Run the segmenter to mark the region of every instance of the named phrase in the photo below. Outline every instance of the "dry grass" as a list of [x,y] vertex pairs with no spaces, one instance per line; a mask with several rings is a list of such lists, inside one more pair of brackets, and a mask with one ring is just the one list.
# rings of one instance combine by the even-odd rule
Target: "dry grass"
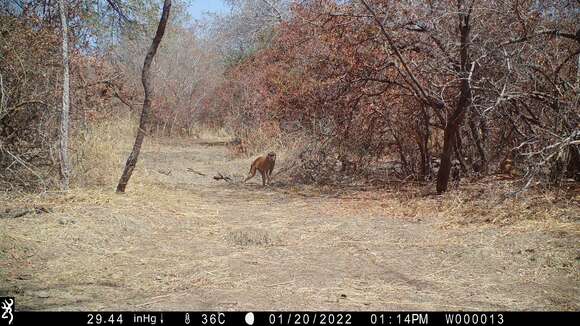
[[441,215],[458,224],[485,223],[492,223],[502,225],[508,225],[523,221],[531,221],[560,222],[567,223],[580,221],[580,198],[565,198],[556,191],[552,191],[533,189],[523,194],[515,195],[520,186],[510,182],[490,180],[479,184],[466,185],[463,189],[451,192],[445,196],[440,207]]
[[276,241],[274,240],[275,236],[272,236],[271,233],[266,230],[252,227],[244,227],[246,228],[237,229],[230,232],[226,235],[226,240],[232,244],[238,246],[266,246],[271,245]]
[[189,132],[194,138],[206,140],[223,141],[230,141],[233,137],[232,133],[224,128],[210,128],[202,126],[192,126]]
[[309,190],[303,193],[308,194],[337,194],[341,198],[347,198],[359,201],[380,201],[382,209],[386,210],[390,215],[410,218],[427,216],[444,219],[450,225],[484,224],[509,225],[529,221],[539,221],[549,223],[576,223],[580,221],[580,199],[578,195],[571,197],[562,196],[561,192],[542,189],[532,189],[524,193],[514,195],[522,188],[513,181],[498,180],[493,176],[485,180],[481,180],[475,183],[465,183],[442,195],[436,195],[434,185],[422,186],[405,185],[378,187],[357,187],[351,190],[347,187],[334,187],[330,186],[314,187],[301,187]]
[[[259,181],[241,184],[238,177],[246,174],[252,157],[231,159],[223,147],[200,145],[190,140],[145,143],[139,166],[125,195],[115,195],[104,172],[120,167],[91,162],[93,171],[104,169],[86,180],[99,180],[106,186],[71,189],[68,193],[17,194],[8,192],[0,195],[0,205],[8,208],[39,206],[50,208],[50,213],[0,220],[0,292],[16,296],[20,307],[31,309],[208,309],[263,309],[417,309],[424,310],[447,309],[556,309],[577,310],[580,278],[577,266],[579,201],[555,200],[555,194],[530,192],[527,197],[515,198],[502,196],[513,188],[509,183],[492,181],[454,190],[443,196],[434,196],[430,187],[418,192],[416,188],[351,189],[292,185],[280,179],[269,189],[258,186]],[[131,144],[100,145],[98,140],[112,142],[116,137],[95,136],[91,142],[96,152],[86,151],[86,157],[105,159],[117,157],[121,167]],[[235,176],[235,182],[214,181],[211,177],[216,170]],[[110,152],[118,151],[118,156],[98,156],[98,145]],[[279,155],[279,166],[286,164],[283,148]],[[205,176],[187,172],[187,167],[202,172]]]
[[263,154],[272,151],[276,152],[279,160],[281,158],[286,159],[291,157],[308,142],[305,135],[299,132],[295,132],[291,134],[285,134],[271,128],[266,128],[262,129],[257,129],[246,132],[246,136],[242,139],[245,152],[241,153],[236,151],[230,152],[231,158],[244,157],[251,157]]
[[72,138],[72,165],[73,169],[71,177],[71,183],[73,187],[102,186],[114,184],[119,178],[129,151],[130,151],[134,140],[138,123],[133,119],[127,117],[123,119],[101,121],[92,123],[85,129],[80,129],[78,133]]

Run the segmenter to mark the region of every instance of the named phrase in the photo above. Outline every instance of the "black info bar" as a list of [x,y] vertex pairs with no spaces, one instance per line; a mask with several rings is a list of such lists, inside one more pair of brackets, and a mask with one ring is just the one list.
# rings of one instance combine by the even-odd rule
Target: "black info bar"
[[548,325],[580,325],[579,312],[467,312],[453,311],[441,312],[399,311],[349,312],[327,311],[278,312],[256,311],[232,312],[169,311],[161,312],[132,311],[70,312],[54,312],[14,311],[11,316],[1,316],[0,325],[178,325],[233,325],[237,326],[250,325],[366,325],[529,325],[533,324]]

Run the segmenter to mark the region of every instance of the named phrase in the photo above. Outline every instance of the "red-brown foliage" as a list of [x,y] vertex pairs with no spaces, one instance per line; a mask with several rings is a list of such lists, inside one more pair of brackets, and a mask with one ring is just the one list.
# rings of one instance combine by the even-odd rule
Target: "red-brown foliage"
[[[521,172],[529,175],[547,175],[553,164],[577,164],[578,145],[570,141],[577,138],[578,119],[573,88],[576,79],[574,53],[578,54],[579,40],[575,33],[579,24],[568,14],[564,4],[557,3],[539,6],[532,1],[513,3],[479,3],[471,9],[465,66],[460,66],[460,56],[458,24],[460,14],[467,15],[468,1],[458,14],[457,2],[421,3],[415,2],[367,1],[392,39],[403,60],[388,46],[380,27],[368,10],[357,1],[344,4],[326,0],[305,2],[294,7],[292,19],[279,25],[272,45],[250,56],[228,71],[226,80],[203,105],[198,117],[213,124],[224,124],[234,129],[243,138],[249,135],[248,131],[270,121],[278,124],[282,133],[299,128],[321,142],[330,154],[344,163],[355,162],[355,167],[367,162],[388,157],[400,161],[402,175],[426,178],[432,173],[430,165],[433,155],[438,156],[442,145],[442,133],[458,103],[461,81],[469,78],[470,91],[467,110],[463,112],[453,153],[465,174],[495,172],[498,162],[509,155],[520,161]],[[572,167],[566,175],[578,178],[578,168]],[[554,138],[547,136],[546,130],[552,130]]]

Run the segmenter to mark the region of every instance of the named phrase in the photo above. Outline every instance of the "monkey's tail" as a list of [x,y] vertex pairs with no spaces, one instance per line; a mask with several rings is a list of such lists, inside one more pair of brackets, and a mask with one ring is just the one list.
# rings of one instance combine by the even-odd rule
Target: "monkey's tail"
[[244,183],[250,179],[254,176],[256,172],[256,168],[255,164],[252,164],[250,170],[249,175],[245,178]]

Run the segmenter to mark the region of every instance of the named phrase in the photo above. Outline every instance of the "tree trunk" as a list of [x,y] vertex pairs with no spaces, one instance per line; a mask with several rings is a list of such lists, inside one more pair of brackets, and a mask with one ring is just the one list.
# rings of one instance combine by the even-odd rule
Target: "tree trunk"
[[437,179],[437,185],[436,189],[438,193],[441,193],[447,191],[448,184],[451,168],[451,156],[454,145],[456,138],[455,136],[457,132],[458,127],[454,124],[449,123],[444,131],[444,145],[441,157],[440,167],[438,172]]
[[[479,158],[479,162],[475,165],[478,167],[476,172],[479,172],[484,174],[488,172],[487,171],[488,162],[481,134],[480,133],[481,127],[484,123],[481,121],[482,117],[476,117],[474,111],[472,111],[468,118],[468,122],[472,138],[476,146],[477,151]],[[478,123],[479,127],[476,124],[476,118]]]
[[428,180],[431,174],[431,169],[430,165],[431,159],[428,146],[429,142],[430,135],[429,116],[426,108],[423,104],[421,111],[421,119],[417,119],[416,127],[416,133],[418,149],[420,154],[421,161],[420,170],[419,180],[424,181]]
[[62,106],[60,126],[60,158],[62,186],[62,190],[68,190],[69,184],[70,167],[68,157],[68,139],[69,117],[69,108],[70,104],[69,99],[70,88],[69,81],[69,67],[68,44],[68,37],[67,16],[64,3],[64,0],[58,0],[62,29],[62,44],[63,66],[63,83]]
[[470,16],[472,8],[466,9],[462,0],[458,0],[459,20],[460,42],[460,65],[458,73],[461,79],[460,84],[460,93],[458,102],[455,109],[447,120],[447,124],[444,130],[444,145],[441,157],[441,164],[438,172],[436,189],[438,194],[447,191],[448,184],[451,168],[451,156],[455,146],[457,132],[463,121],[465,113],[471,102],[470,73],[469,39],[470,37]]
[[171,4],[171,0],[164,0],[162,13],[156,33],[145,59],[142,71],[142,83],[144,88],[145,96],[137,135],[131,152],[128,158],[122,175],[116,189],[117,193],[124,193],[133,171],[136,165],[144,137],[145,137],[145,131],[148,124],[148,119],[153,89],[151,84],[150,69],[153,59],[157,51],[160,42],[164,34],[170,12]]

